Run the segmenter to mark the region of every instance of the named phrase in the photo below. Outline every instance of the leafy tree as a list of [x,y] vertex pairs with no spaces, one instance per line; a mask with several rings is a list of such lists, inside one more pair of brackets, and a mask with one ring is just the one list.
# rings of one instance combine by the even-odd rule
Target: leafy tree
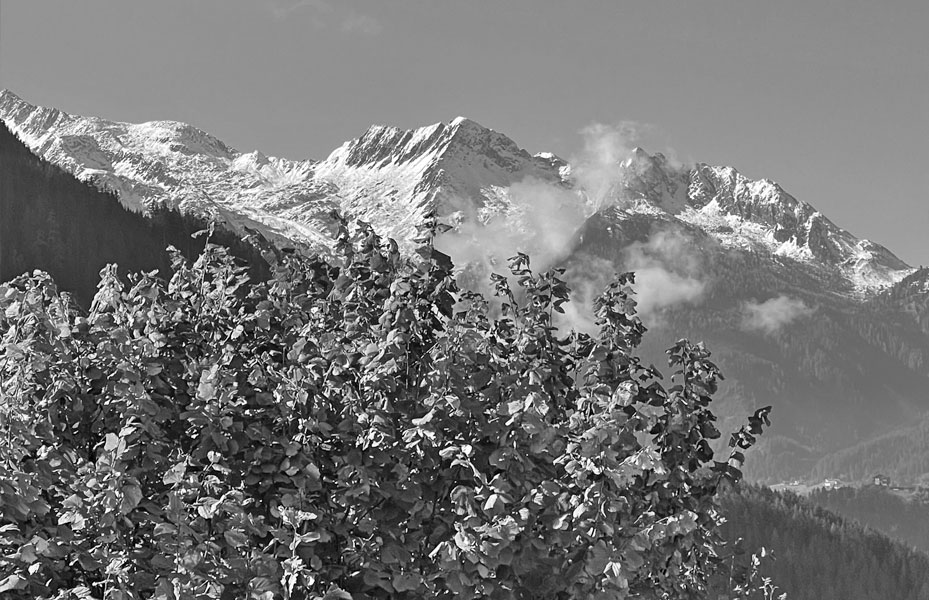
[[[38,269],[50,273],[58,286],[71,292],[78,303],[87,309],[93,297],[99,271],[109,262],[118,262],[122,273],[159,268],[166,277],[171,266],[165,248],[172,243],[186,256],[194,260],[203,249],[205,240],[192,238],[191,234],[209,224],[202,217],[165,207],[153,207],[144,214],[131,211],[122,204],[116,195],[82,181],[33,154],[4,124],[0,123],[0,274],[0,281],[5,281],[24,272]],[[252,278],[263,279],[269,274],[267,265],[260,258],[252,245],[244,242],[239,235],[218,226],[211,239],[228,247],[229,252],[248,261]]]
[[704,347],[681,340],[667,352],[674,372],[666,390],[655,367],[643,365],[634,353],[646,330],[635,314],[631,274],[620,275],[594,304],[599,333],[560,335],[552,321],[570,296],[558,270],[536,275],[522,253],[510,260],[510,277],[495,275],[496,301],[456,288],[451,261],[431,244],[437,227],[425,228],[418,260],[403,259],[394,241],[380,239],[369,226],[343,224],[333,264],[268,250],[266,257],[275,272],[268,281],[250,282],[245,268],[212,243],[192,265],[175,250],[170,281],[143,272],[124,285],[113,266],[104,269],[89,313],[84,314],[40,271],[0,286],[0,546],[0,591],[8,598],[479,598],[680,598],[705,596],[709,576],[722,562],[716,494],[721,485],[739,481],[742,455],[767,423],[768,408],[759,410],[731,439],[729,459],[716,463],[708,441],[719,437],[709,405],[720,375]]

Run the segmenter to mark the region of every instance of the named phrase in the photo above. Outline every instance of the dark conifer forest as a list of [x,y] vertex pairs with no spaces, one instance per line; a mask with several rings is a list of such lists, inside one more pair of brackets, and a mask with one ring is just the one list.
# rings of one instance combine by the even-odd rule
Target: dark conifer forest
[[[205,221],[167,209],[156,210],[148,216],[128,211],[114,195],[77,180],[71,175],[37,157],[4,125],[0,125],[0,281],[6,281],[20,274],[38,269],[48,272],[62,289],[71,293],[80,304],[87,306],[93,296],[101,269],[108,263],[117,263],[122,274],[157,269],[166,274],[169,264],[168,245],[176,246],[186,257],[195,257],[203,250],[205,237],[192,238],[191,234],[209,226]],[[232,253],[247,260],[255,277],[267,276],[267,266],[254,249],[235,235],[217,228],[212,235],[212,241],[228,247]]]
[[898,429],[871,440],[866,441],[821,459],[813,471],[814,476],[825,477],[832,473],[841,473],[845,481],[860,481],[868,478],[879,472],[891,477],[894,483],[909,485],[926,484],[929,471],[929,418],[924,417],[910,427]]
[[844,487],[830,490],[826,489],[814,490],[807,499],[810,503],[824,508],[849,520],[854,520],[865,526],[881,532],[907,546],[929,553],[929,491],[924,488],[903,488],[894,490],[887,486],[868,485],[861,487]]
[[[747,554],[762,546],[773,552],[774,559],[762,561],[761,572],[770,577],[791,600],[921,600],[929,598],[929,556],[900,544],[877,532],[842,518],[793,494],[775,492],[765,488],[746,486],[738,492],[725,495],[722,500],[723,511],[728,521],[723,527],[724,535],[733,543],[740,538]],[[747,557],[743,556],[736,564],[741,564],[744,570]]]

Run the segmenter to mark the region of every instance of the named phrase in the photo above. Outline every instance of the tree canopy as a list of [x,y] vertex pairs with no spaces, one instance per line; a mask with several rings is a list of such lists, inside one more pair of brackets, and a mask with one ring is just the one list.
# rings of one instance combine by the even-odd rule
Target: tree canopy
[[719,437],[709,405],[720,375],[704,346],[682,340],[669,349],[670,384],[634,353],[646,330],[636,315],[631,274],[619,275],[594,304],[598,334],[561,333],[552,322],[571,294],[558,269],[537,275],[524,254],[510,259],[508,276],[493,275],[496,299],[457,289],[451,260],[431,244],[436,227],[424,229],[421,253],[411,261],[367,226],[343,224],[334,261],[267,251],[273,277],[255,283],[223,247],[210,244],[193,264],[174,251],[169,281],[144,272],[121,282],[113,265],[104,269],[90,310],[85,314],[40,271],[0,285],[0,589],[8,598],[326,598],[673,598],[702,596],[721,557],[716,490],[739,479],[742,454],[767,423],[768,408],[760,409],[730,440],[731,455],[715,462],[709,441]]

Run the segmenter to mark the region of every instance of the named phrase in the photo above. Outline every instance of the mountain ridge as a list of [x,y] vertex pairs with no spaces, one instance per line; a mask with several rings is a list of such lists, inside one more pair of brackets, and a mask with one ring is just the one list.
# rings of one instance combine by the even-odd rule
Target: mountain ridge
[[[749,474],[761,480],[830,475],[821,466],[828,457],[869,440],[886,438],[929,413],[929,278],[880,245],[852,235],[771,180],[750,180],[733,167],[677,164],[662,155],[638,149],[601,156],[580,155],[569,162],[550,153],[530,154],[504,135],[463,117],[412,130],[375,125],[319,161],[298,161],[236,150],[196,128],[168,121],[131,125],[33,107],[9,92],[0,94],[0,117],[36,154],[80,178],[127,196],[143,212],[162,205],[216,221],[239,233],[256,230],[277,244],[325,254],[336,232],[332,211],[371,223],[381,235],[394,237],[405,251],[415,250],[416,230],[433,214],[453,228],[436,242],[459,265],[478,264],[470,281],[482,282],[489,271],[504,271],[505,260],[519,250],[531,254],[535,270],[563,265],[582,306],[618,271],[636,271],[639,312],[656,334],[651,359],[660,364],[665,346],[680,337],[706,340],[727,377],[718,395],[722,425],[730,429],[760,405],[775,404],[772,436],[749,462]],[[588,317],[576,312],[564,324],[581,328],[593,325]]]
[[[320,161],[297,161],[265,155],[259,151],[240,152],[198,128],[176,121],[153,121],[136,125],[70,115],[60,110],[33,106],[9,91],[0,92],[0,116],[35,152],[84,180],[90,180],[116,192],[128,207],[142,211],[160,203],[224,221],[240,233],[247,226],[278,242],[321,252],[332,243],[333,225],[327,216],[334,208],[373,224],[380,232],[407,244],[426,215],[434,211],[457,225],[463,220],[487,221],[512,216],[513,201],[507,195],[514,185],[529,181],[571,191],[577,199],[563,198],[586,218],[602,208],[578,182],[584,169],[547,152],[531,155],[506,136],[465,117],[408,130],[376,124]],[[716,167],[697,162],[692,168],[674,168],[660,153],[653,156],[636,147],[620,164],[600,166],[617,172],[606,177],[612,185],[601,192],[607,205],[618,202],[649,213],[655,207],[705,230],[729,247],[752,247],[839,269],[861,291],[894,284],[913,270],[884,247],[846,232],[807,203],[796,199],[771,180],[749,180],[732,167]]]

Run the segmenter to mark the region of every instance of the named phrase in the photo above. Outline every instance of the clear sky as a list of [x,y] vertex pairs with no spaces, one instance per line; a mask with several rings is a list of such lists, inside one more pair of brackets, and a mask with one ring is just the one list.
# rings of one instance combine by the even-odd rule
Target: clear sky
[[773,179],[856,235],[880,242],[914,265],[929,264],[929,0],[635,0],[146,0],[0,0],[0,84],[31,102],[81,114],[131,121],[172,119],[190,122],[243,151],[255,149],[290,158],[321,158],[374,123],[411,127],[466,116],[504,133],[531,152],[548,150],[569,158],[583,143],[578,131],[593,123],[639,122],[641,145],[651,152],[673,149],[681,160],[733,165],[749,177]]

